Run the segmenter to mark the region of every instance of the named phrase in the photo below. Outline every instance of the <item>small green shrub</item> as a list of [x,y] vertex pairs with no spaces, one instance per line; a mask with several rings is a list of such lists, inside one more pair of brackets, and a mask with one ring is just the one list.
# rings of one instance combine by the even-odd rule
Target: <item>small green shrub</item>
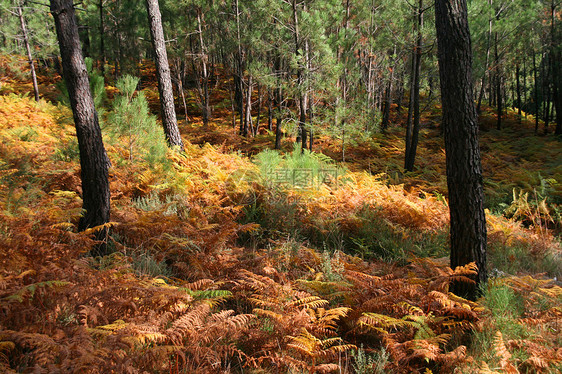
[[523,324],[518,323],[518,319],[523,315],[525,309],[524,300],[522,296],[514,292],[511,288],[504,284],[501,279],[491,279],[487,284],[482,286],[482,292],[483,296],[481,302],[490,314],[490,320],[491,326],[487,326],[479,331],[475,331],[472,340],[471,350],[473,354],[488,363],[496,364],[499,358],[495,356],[494,341],[497,331],[501,332],[505,340],[514,339],[526,339],[530,334]]
[[382,374],[387,373],[387,369],[386,371],[385,368],[390,359],[390,355],[383,346],[380,351],[372,353],[367,353],[362,347],[356,351],[352,351],[352,357],[354,361],[353,365],[354,372],[357,374]]
[[140,157],[152,165],[159,163],[165,162],[166,158],[167,147],[162,129],[157,124],[156,118],[150,114],[148,102],[143,92],[136,90],[140,79],[127,75],[117,81],[116,86],[121,93],[115,97],[113,104],[113,111],[109,113],[107,126],[113,138],[119,138],[125,141],[129,152],[129,162],[133,162]]
[[177,204],[173,196],[166,195],[163,202],[157,192],[153,191],[149,195],[132,200],[133,205],[137,208],[148,212],[153,211],[163,210],[163,215],[173,215],[178,213]]
[[165,261],[157,261],[152,254],[147,252],[137,251],[131,255],[132,262],[132,266],[138,276],[147,276],[152,278],[161,277],[170,277],[174,275],[171,269],[169,269]]
[[67,140],[61,140],[60,145],[56,148],[53,156],[56,161],[79,161],[79,152],[78,141],[76,137],[73,137]]

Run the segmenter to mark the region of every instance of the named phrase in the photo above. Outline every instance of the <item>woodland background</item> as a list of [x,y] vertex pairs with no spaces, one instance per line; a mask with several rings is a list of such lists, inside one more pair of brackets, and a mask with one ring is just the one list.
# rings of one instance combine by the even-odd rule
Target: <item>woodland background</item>
[[[552,0],[469,1],[469,11],[487,212],[489,281],[475,303],[448,293],[448,282],[472,275],[473,267],[448,268],[448,209],[432,2],[344,1],[160,1],[184,154],[169,150],[162,135],[153,54],[144,2],[124,0],[84,1],[77,5],[82,44],[109,160],[112,215],[107,257],[87,257],[95,244],[90,231],[76,232],[82,204],[78,147],[61,71],[54,25],[48,6],[33,2],[0,0],[0,369],[5,372],[321,373],[448,372],[559,372],[562,368],[561,211],[562,187],[560,3]],[[336,180],[314,180],[310,189],[296,183],[278,183],[280,170],[338,171]],[[37,73],[38,101],[34,99],[26,41]]]

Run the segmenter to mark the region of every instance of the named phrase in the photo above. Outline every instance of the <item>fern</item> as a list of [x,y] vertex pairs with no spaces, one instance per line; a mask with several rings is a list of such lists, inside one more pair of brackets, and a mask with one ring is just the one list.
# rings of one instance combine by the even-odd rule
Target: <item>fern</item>
[[15,301],[21,303],[29,299],[33,299],[36,292],[46,288],[51,288],[55,289],[64,287],[71,284],[69,282],[61,281],[46,281],[44,282],[40,282],[24,286],[13,294],[4,297],[5,300],[10,301]]

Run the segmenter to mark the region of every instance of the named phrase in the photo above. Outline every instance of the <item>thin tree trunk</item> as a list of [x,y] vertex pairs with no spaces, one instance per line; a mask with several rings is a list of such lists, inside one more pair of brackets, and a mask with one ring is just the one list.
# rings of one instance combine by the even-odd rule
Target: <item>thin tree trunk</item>
[[550,116],[551,107],[552,95],[552,91],[548,83],[546,83],[545,86],[547,94],[546,101],[545,99],[544,118],[544,129],[543,134],[546,135],[548,134],[548,125],[549,127],[551,117]]
[[533,64],[534,86],[534,93],[535,109],[534,113],[535,117],[535,130],[534,132],[536,136],[538,134],[539,120],[539,110],[540,106],[539,101],[538,86],[539,88],[537,76],[536,57],[536,53],[537,52],[533,51]]
[[236,19],[237,41],[237,51],[235,54],[235,100],[237,104],[237,108],[239,113],[240,125],[240,135],[247,136],[247,129],[246,131],[246,135],[244,135],[244,117],[245,119],[244,110],[243,83],[244,72],[242,50],[241,38],[240,21],[240,15],[239,4],[238,0],[235,0],[232,5],[234,9]]
[[[489,70],[489,58],[491,46],[492,31],[493,19],[494,18],[490,17],[488,27],[488,34],[486,51],[485,66],[485,70],[483,76],[482,76],[480,92],[478,98],[477,110],[477,114],[480,115],[481,113],[481,105],[484,94],[486,82],[486,77],[489,73],[488,68]],[[490,5],[492,2],[492,0],[489,0]]]
[[306,128],[306,93],[302,91],[305,90],[304,83],[304,72],[303,61],[298,60],[301,56],[301,43],[299,29],[299,21],[297,7],[297,0],[292,0],[292,6],[293,24],[294,32],[295,54],[298,66],[297,69],[297,88],[299,93],[298,101],[299,99],[299,118],[298,122],[299,130],[299,135],[297,138],[297,142],[301,141],[301,148],[303,152],[306,147],[306,141],[307,137]]
[[396,102],[397,104],[397,115],[400,116],[402,111],[402,104],[404,97],[404,82],[405,76],[404,78],[405,72],[404,73],[405,66],[404,69],[401,69],[400,74],[398,81],[398,87],[397,89],[398,93],[398,97]]
[[25,21],[23,14],[22,4],[19,4],[17,8],[18,16],[20,21],[20,25],[22,30],[23,38],[27,54],[29,66],[33,84],[34,96],[36,101],[39,101],[39,92],[35,67],[32,55],[28,37],[27,29]]
[[[82,53],[76,20],[74,6],[72,0],[50,0],[50,11],[54,18],[63,66],[63,72],[69,95],[78,141],[80,157],[83,207],[84,213],[80,219],[78,227],[80,231],[99,226],[109,222],[110,216],[110,193],[108,177],[108,170],[109,160],[105,151],[93,98],[90,90],[88,74]],[[94,255],[104,255],[106,248],[103,244],[92,251]],[[106,228],[97,232],[96,237],[101,240],[105,239],[107,232]]]
[[183,142],[181,138],[177,124],[172,86],[163,30],[161,16],[159,8],[158,0],[146,0],[147,9],[153,46],[154,51],[162,116],[162,122],[165,134],[168,144],[172,147],[177,147],[183,152]]
[[103,0],[99,0],[98,4],[99,10],[99,15],[100,25],[99,29],[100,35],[100,47],[101,63],[100,69],[102,76],[105,76],[106,52],[105,54],[105,33],[103,5]]
[[[392,94],[394,75],[395,63],[391,68],[389,80],[385,91],[385,95],[383,115],[382,119],[381,128],[384,132],[388,127],[390,114],[390,110],[392,103]],[[396,45],[394,45],[393,57],[396,53]]]
[[522,105],[525,105],[524,117],[527,118],[528,107],[527,88],[527,63],[526,61],[527,59],[525,54],[523,57],[523,65],[522,80],[523,78],[522,94],[523,98],[522,99]]
[[282,100],[282,90],[279,86],[277,89],[277,101],[276,122],[276,126],[275,149],[280,150],[281,148],[281,141],[283,133],[282,132],[282,115],[283,111]]
[[[415,50],[413,56],[412,87],[410,101],[410,106],[408,118],[408,124],[406,140],[405,169],[407,171],[413,171],[414,166],[419,134],[420,120],[419,95],[420,87],[421,61],[423,41],[422,35],[423,23],[423,0],[419,0],[418,4],[417,19],[417,38]],[[412,116],[411,111],[413,111],[413,127],[412,124]]]
[[261,92],[261,87],[258,83],[257,88],[258,101],[257,108],[257,112],[256,121],[254,129],[254,137],[257,136],[257,135],[259,131],[260,120],[261,112],[262,101]]
[[242,135],[246,137],[248,134],[249,130],[252,125],[251,123],[252,119],[251,120],[252,98],[253,80],[251,74],[248,79],[248,84],[246,100],[246,104],[244,122],[243,131]]
[[273,131],[273,101],[274,101],[272,92],[268,90],[268,129],[269,131]]
[[314,106],[312,100],[312,98],[309,107],[309,119],[311,127],[310,129],[309,138],[309,151],[312,152],[313,150],[313,139],[314,135],[312,124],[313,124],[314,114],[314,109],[313,111]]
[[183,78],[181,75],[180,69],[178,69],[177,74],[178,85],[178,89],[181,95],[184,112],[186,123],[189,122],[188,112],[186,100],[184,91],[183,86]]
[[244,128],[244,111],[243,96],[242,79],[239,67],[236,67],[237,72],[234,75],[235,92],[234,93],[234,100],[239,119],[239,134],[242,135]]
[[555,11],[560,2],[557,3],[553,0],[551,0],[551,39],[550,52],[551,56],[550,61],[552,86],[553,106],[556,111],[556,122],[555,135],[562,135],[562,95],[560,92],[562,82],[561,71],[561,63],[562,53],[560,52],[559,43],[557,39],[558,34],[556,33],[555,24],[555,20],[556,16]]
[[522,111],[521,107],[522,105],[521,96],[520,75],[520,67],[518,62],[516,65],[516,87],[517,101],[518,113],[519,123],[521,123],[522,119]]
[[203,118],[203,124],[204,128],[207,128],[210,117],[209,92],[209,76],[208,72],[207,65],[208,56],[206,52],[206,48],[203,40],[201,11],[198,9],[197,16],[199,39],[201,53],[200,57],[202,81],[202,90],[198,79],[198,85],[200,93],[201,103]]
[[495,32],[494,40],[495,40],[494,46],[495,64],[495,77],[496,91],[497,113],[497,127],[496,125],[497,130],[501,130],[502,122],[502,115],[503,111],[502,104],[501,76],[501,74],[499,63],[498,46],[498,34],[499,33]]
[[233,87],[231,83],[229,86],[229,92],[231,105],[232,121],[232,126],[235,130],[236,128],[236,103],[234,98],[235,96],[233,92]]

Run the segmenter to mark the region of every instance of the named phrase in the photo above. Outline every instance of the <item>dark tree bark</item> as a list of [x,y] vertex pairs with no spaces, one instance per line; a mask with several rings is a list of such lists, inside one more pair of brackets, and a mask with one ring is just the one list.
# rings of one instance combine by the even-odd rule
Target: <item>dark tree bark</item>
[[534,95],[535,109],[534,113],[535,117],[535,128],[534,132],[536,136],[538,134],[539,120],[539,107],[540,109],[539,96],[538,89],[539,89],[537,73],[536,58],[536,53],[537,52],[533,51],[533,65],[534,87]]
[[[76,129],[79,146],[81,171],[83,208],[85,212],[81,218],[78,227],[80,231],[108,223],[110,216],[110,194],[108,176],[108,159],[104,147],[96,110],[90,89],[88,76],[81,49],[74,8],[72,0],[50,0],[50,7],[55,23],[62,61],[64,78],[68,91]],[[101,229],[98,233],[98,239],[102,239],[107,231]],[[101,246],[95,254],[104,254],[105,248]]]
[[381,124],[381,128],[384,132],[388,127],[390,116],[390,108],[392,104],[392,95],[393,83],[394,67],[392,67],[390,75],[385,91],[385,95],[382,120]]
[[162,121],[166,138],[168,143],[172,147],[179,147],[183,152],[183,143],[178,128],[175,110],[171,78],[166,49],[160,10],[158,0],[146,0],[146,4],[148,15],[154,52],[154,56],[156,68],[162,116]]
[[281,142],[283,135],[282,127],[283,111],[283,96],[282,89],[279,85],[276,90],[276,98],[277,108],[275,112],[277,114],[275,115],[276,121],[275,144],[274,149],[281,150]]
[[561,75],[562,71],[561,67],[562,63],[560,62],[562,58],[562,53],[558,52],[555,56],[555,60],[553,69],[555,73],[553,80],[554,82],[554,101],[556,112],[556,122],[555,135],[562,136],[562,94],[560,84],[562,84],[562,79]]
[[268,129],[269,131],[273,131],[273,104],[274,100],[273,97],[273,93],[270,91],[268,91]]
[[239,120],[239,134],[242,135],[243,131],[244,106],[243,101],[244,98],[242,84],[243,86],[242,78],[239,72],[240,68],[238,67],[238,63],[236,63],[237,67],[233,77],[234,83],[234,103],[236,108],[236,112],[238,112]]
[[[488,72],[489,66],[489,59],[491,43],[492,30],[493,18],[490,17],[488,25],[488,32],[487,43],[485,63],[485,70],[483,75],[482,75],[480,91],[478,98],[477,109],[476,107],[477,113],[479,116],[481,113],[481,105],[484,94],[486,83],[486,76],[490,73]],[[489,1],[491,5],[491,0],[489,0]]]
[[519,123],[521,123],[522,119],[522,113],[521,108],[522,104],[521,97],[520,74],[520,67],[518,62],[516,65],[516,91],[517,99],[518,115]]
[[102,76],[105,76],[106,52],[105,54],[105,32],[103,4],[103,0],[99,0],[98,4],[99,12],[100,28],[99,26],[100,38],[100,54],[101,60],[100,65],[101,65],[100,69]]
[[495,88],[497,108],[497,122],[496,126],[497,130],[501,130],[502,122],[503,109],[502,104],[502,90],[501,84],[502,80],[501,73],[499,58],[498,49],[498,34],[499,33],[495,32],[494,54],[495,58]]
[[415,49],[412,55],[412,73],[409,110],[406,136],[405,171],[413,171],[417,149],[420,124],[420,116],[419,99],[421,66],[422,46],[423,40],[422,36],[423,20],[423,0],[419,0],[417,11],[417,21],[416,25],[417,31],[417,39]]
[[[299,90],[298,98],[299,104],[299,118],[298,122],[299,130],[299,135],[297,138],[297,142],[301,142],[301,149],[304,153],[307,143],[307,134],[306,125],[307,99],[304,84],[305,75],[303,62],[299,60],[297,70],[297,86]],[[300,36],[299,29],[298,5],[296,0],[292,0],[293,28],[294,32],[295,54],[298,60],[301,56],[302,41]],[[302,6],[304,6],[306,11],[306,3]]]
[[257,87],[257,94],[258,98],[257,109],[256,121],[254,129],[254,134],[253,132],[254,137],[258,135],[259,130],[261,113],[262,100],[261,91],[261,87],[258,82]]
[[36,73],[35,68],[28,37],[27,29],[25,21],[23,14],[22,5],[20,4],[17,8],[18,16],[20,21],[20,25],[22,30],[22,34],[24,42],[26,49],[32,80],[34,92],[34,97],[36,101],[39,101],[39,93]]
[[479,286],[487,281],[486,258],[486,223],[483,199],[483,182],[478,138],[477,115],[473,97],[472,68],[472,56],[470,36],[468,25],[466,0],[436,0],[435,5],[441,89],[446,156],[446,169],[448,185],[450,216],[450,233],[451,249],[450,260],[452,268],[474,262],[478,267],[478,275],[473,279],[476,283],[456,282],[451,283],[451,291],[460,296],[474,300],[478,294]]

